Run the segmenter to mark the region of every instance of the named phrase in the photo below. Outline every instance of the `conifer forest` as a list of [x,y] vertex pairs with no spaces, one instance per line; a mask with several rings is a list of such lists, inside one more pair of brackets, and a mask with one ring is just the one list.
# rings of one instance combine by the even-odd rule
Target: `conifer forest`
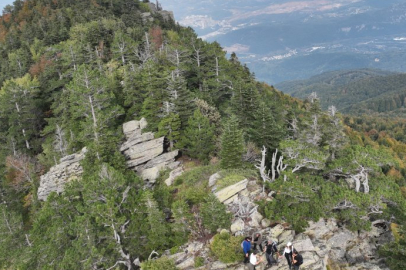
[[[236,53],[227,54],[219,44],[201,40],[191,28],[181,26],[175,22],[172,13],[148,1],[126,0],[17,0],[3,10],[0,24],[0,269],[161,269],[205,269],[215,261],[235,266],[243,261],[240,243],[249,230],[229,234],[236,219],[253,226],[249,215],[254,211],[270,222],[268,228],[280,224],[297,234],[305,232],[309,225],[320,220],[334,220],[338,226],[358,235],[383,225],[389,237],[377,246],[374,254],[382,269],[406,270],[406,135],[404,118],[375,115],[343,114],[336,106],[322,107],[321,96],[310,90],[305,99],[294,98],[269,85],[257,81],[254,74],[240,62]],[[126,131],[127,122],[141,124],[138,135],[154,142],[162,137],[161,156],[173,153],[176,168],[158,166],[153,182],[146,174],[149,163],[130,163],[123,142],[132,137]],[[42,196],[43,175],[83,152],[80,162],[81,173]],[[233,185],[248,182],[259,187],[252,209],[240,202],[233,213],[216,192]],[[194,256],[190,267],[182,268],[172,256],[192,242],[204,245]],[[350,269],[348,265],[329,263],[325,269]],[[209,181],[215,173],[221,175],[215,185],[216,193]],[[167,182],[177,167],[182,173]],[[203,254],[204,246],[211,252]]]

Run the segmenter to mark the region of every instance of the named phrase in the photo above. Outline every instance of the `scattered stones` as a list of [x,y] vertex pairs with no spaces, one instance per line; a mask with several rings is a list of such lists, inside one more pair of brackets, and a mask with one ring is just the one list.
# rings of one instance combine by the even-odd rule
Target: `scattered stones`
[[187,248],[188,253],[192,253],[192,254],[196,253],[196,252],[201,250],[203,247],[204,246],[202,242],[193,242],[189,244]]
[[237,220],[233,222],[230,228],[230,229],[233,234],[239,231],[243,231],[245,226],[245,224],[243,220],[241,219],[237,219]]

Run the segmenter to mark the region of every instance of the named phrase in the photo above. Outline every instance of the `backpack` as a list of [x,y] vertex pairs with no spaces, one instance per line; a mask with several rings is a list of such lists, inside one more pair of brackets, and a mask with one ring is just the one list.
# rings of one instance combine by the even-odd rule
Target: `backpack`
[[297,263],[298,265],[302,265],[303,263],[303,259],[302,255],[298,254],[297,258],[295,259],[297,259]]

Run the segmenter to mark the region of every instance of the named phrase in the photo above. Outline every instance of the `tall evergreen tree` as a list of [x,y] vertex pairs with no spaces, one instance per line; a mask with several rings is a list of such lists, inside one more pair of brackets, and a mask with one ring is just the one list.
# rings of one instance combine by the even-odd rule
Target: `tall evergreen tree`
[[123,109],[117,104],[114,94],[110,89],[106,88],[108,84],[107,78],[97,70],[91,69],[88,66],[82,65],[74,73],[73,81],[67,86],[67,94],[68,98],[67,111],[63,112],[69,114],[69,118],[62,119],[69,122],[67,125],[75,132],[75,140],[85,145],[87,143],[94,143],[95,146],[100,146],[103,141],[116,135],[115,132],[117,123],[115,122],[116,118],[124,113]]
[[193,99],[192,94],[188,88],[187,90],[186,82],[182,76],[175,76],[172,81],[170,79],[167,89],[170,95],[172,101],[174,105],[174,110],[179,116],[181,123],[182,130],[183,128],[184,130],[187,125],[189,117],[191,116],[194,110],[195,106]]
[[39,102],[37,99],[39,88],[38,90],[39,82],[28,74],[23,77],[6,81],[3,86],[0,93],[0,100],[1,104],[0,115],[2,123],[2,128],[5,133],[6,138],[8,138],[8,144],[11,146],[10,153],[15,155],[19,151],[37,151],[39,146],[36,140],[39,136],[39,132],[41,127],[41,113],[39,107]]
[[158,131],[155,136],[165,136],[169,141],[171,151],[174,147],[175,143],[180,140],[181,136],[180,135],[180,129],[181,123],[178,115],[173,113],[170,113],[162,119],[160,123],[158,125]]
[[237,117],[233,115],[225,125],[223,130],[223,134],[221,138],[221,149],[220,153],[221,161],[221,167],[225,169],[232,168],[240,168],[242,164],[242,155],[244,151],[244,143],[242,131],[239,129]]
[[184,133],[182,140],[182,145],[190,156],[196,158],[206,163],[208,162],[210,156],[213,152],[215,148],[215,125],[210,124],[210,120],[202,115],[199,109],[196,109],[192,117],[189,118],[188,125]]
[[[257,110],[259,106],[259,95],[257,90],[252,82],[248,81],[239,80],[236,84],[237,84],[234,91],[234,94],[231,101],[232,105],[232,109],[233,113],[237,116],[239,120],[239,124],[242,129],[247,130],[252,126],[254,121],[256,117]],[[245,135],[250,136],[250,132]],[[251,140],[251,137],[246,139]]]
[[250,140],[252,141],[259,147],[265,146],[266,148],[275,149],[277,148],[280,141],[283,137],[283,131],[281,126],[277,122],[269,106],[263,101],[259,103],[259,107],[256,109],[255,118],[248,130]]

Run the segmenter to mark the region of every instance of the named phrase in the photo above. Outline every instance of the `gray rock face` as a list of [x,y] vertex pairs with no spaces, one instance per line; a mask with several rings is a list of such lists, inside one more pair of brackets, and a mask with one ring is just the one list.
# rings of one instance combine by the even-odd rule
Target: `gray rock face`
[[152,14],[153,14],[157,13],[161,15],[164,20],[167,21],[171,20],[175,21],[174,16],[172,11],[161,10],[163,9],[159,6],[158,8],[154,3],[149,2],[151,3],[148,3],[150,10],[150,12],[145,12],[141,14],[141,15],[143,22],[152,21],[153,21],[153,19]]
[[67,156],[61,159],[58,165],[54,166],[45,174],[40,177],[40,185],[38,189],[38,200],[46,200],[48,196],[51,192],[55,192],[60,193],[64,191],[65,184],[70,181],[76,179],[82,175],[83,169],[80,164],[80,161],[84,159],[87,148],[82,148],[81,152]]
[[143,118],[138,121],[131,121],[123,124],[123,130],[127,140],[121,145],[120,149],[127,159],[127,167],[132,169],[138,173],[144,180],[148,180],[150,183],[154,183],[159,176],[161,171],[167,168],[174,169],[178,167],[179,163],[175,162],[175,157],[179,154],[178,150],[166,153],[164,153],[164,137],[162,137],[155,139],[152,132],[142,133],[142,129],[147,126],[147,121]]

